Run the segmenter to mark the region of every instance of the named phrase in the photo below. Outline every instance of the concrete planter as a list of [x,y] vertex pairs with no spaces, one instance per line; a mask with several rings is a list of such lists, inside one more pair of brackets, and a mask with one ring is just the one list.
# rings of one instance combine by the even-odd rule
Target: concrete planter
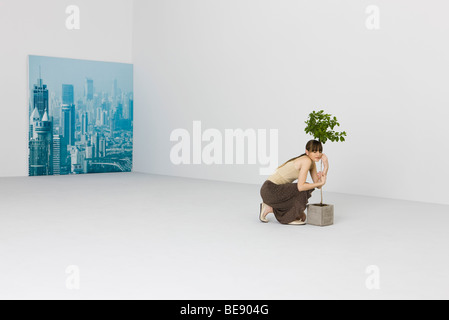
[[320,226],[329,226],[334,224],[334,206],[332,205],[323,204],[323,207],[319,204],[309,204],[307,210],[307,224],[311,225]]

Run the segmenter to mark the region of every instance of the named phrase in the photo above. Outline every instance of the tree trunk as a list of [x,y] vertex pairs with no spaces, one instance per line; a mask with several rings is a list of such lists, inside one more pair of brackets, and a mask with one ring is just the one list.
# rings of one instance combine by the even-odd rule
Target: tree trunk
[[[320,190],[321,192],[321,207],[323,204],[323,188],[322,186]],[[321,171],[323,174],[323,163],[321,159]]]

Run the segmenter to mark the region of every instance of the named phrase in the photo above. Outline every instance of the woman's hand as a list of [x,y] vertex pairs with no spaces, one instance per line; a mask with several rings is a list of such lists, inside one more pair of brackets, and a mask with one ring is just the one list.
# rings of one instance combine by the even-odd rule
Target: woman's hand
[[[318,181],[320,184],[321,182],[321,178],[323,173],[321,171],[317,173]],[[318,189],[321,189],[321,186],[319,186]]]
[[324,173],[320,172],[319,174],[318,172],[318,176],[320,177],[319,183],[321,184],[321,187],[325,185],[327,181],[327,177]]
[[327,158],[326,154],[322,154],[321,160],[323,161],[323,164],[328,165],[328,156]]

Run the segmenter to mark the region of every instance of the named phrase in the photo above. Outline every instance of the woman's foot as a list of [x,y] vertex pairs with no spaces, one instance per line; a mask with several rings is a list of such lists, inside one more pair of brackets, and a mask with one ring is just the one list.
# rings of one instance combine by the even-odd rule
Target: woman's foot
[[288,224],[291,225],[305,225],[306,223],[306,222],[301,220],[298,220],[294,221]]
[[305,213],[303,212],[301,215],[299,220],[294,221],[288,224],[293,225],[305,225],[306,223],[306,221],[307,217]]
[[269,206],[264,203],[261,203],[260,208],[260,220],[265,223],[269,222],[268,221],[266,218],[266,217],[268,214],[273,212],[273,208]]

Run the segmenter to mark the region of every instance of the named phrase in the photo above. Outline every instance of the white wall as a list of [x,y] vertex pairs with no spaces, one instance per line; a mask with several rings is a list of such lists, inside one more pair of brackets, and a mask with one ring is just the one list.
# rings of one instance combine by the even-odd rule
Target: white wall
[[[2,139],[2,144],[0,156],[0,176],[28,176],[27,156],[28,152],[27,140],[28,112],[28,54],[37,55],[128,63],[132,63],[132,22],[133,2],[128,0],[97,0],[93,1],[81,0],[72,1],[62,0],[43,0],[37,1],[27,0],[0,0],[0,38],[2,43],[0,53],[0,117],[1,121],[0,132]],[[77,5],[80,10],[80,30],[67,30],[66,25],[66,8],[70,5]]]
[[[449,47],[444,40],[449,30],[449,22],[446,18],[449,3],[439,0],[360,1],[242,0],[76,0],[11,1],[0,0],[0,38],[2,42],[0,65],[0,99],[2,150],[0,157],[0,176],[27,176],[27,136],[28,110],[27,54],[131,63],[135,63],[135,171],[217,180],[260,184],[267,178],[258,174],[261,164],[229,165],[173,165],[170,160],[170,150],[176,144],[170,141],[170,135],[175,129],[184,128],[192,132],[192,121],[201,121],[204,129],[217,129],[224,134],[225,129],[279,129],[279,163],[303,152],[308,137],[303,132],[305,119],[311,111],[321,108],[336,115],[349,135],[345,144],[327,144],[325,148],[332,164],[326,191],[341,192],[449,204],[446,194],[449,170],[445,164],[449,151],[444,141],[447,136]],[[65,28],[66,6],[77,4],[81,11],[81,29],[70,31]],[[377,5],[380,9],[380,30],[370,31],[365,26],[367,5]]]
[[[184,128],[192,132],[192,121],[202,121],[203,129],[279,129],[279,163],[301,153],[309,137],[304,134],[304,122],[311,111],[322,108],[338,117],[348,136],[346,144],[325,144],[331,167],[327,187],[328,191],[449,204],[446,182],[449,178],[447,134],[449,71],[449,46],[446,40],[449,29],[449,2],[442,0],[421,1],[413,0],[382,1],[378,0],[314,0],[134,0],[134,17],[133,61],[135,65],[135,171],[169,175],[260,184],[267,178],[259,175],[259,165],[173,165],[170,160],[170,150],[176,143],[170,141],[170,135],[176,128]],[[368,30],[365,23],[368,17],[366,10],[370,4],[380,7],[380,30]]]

